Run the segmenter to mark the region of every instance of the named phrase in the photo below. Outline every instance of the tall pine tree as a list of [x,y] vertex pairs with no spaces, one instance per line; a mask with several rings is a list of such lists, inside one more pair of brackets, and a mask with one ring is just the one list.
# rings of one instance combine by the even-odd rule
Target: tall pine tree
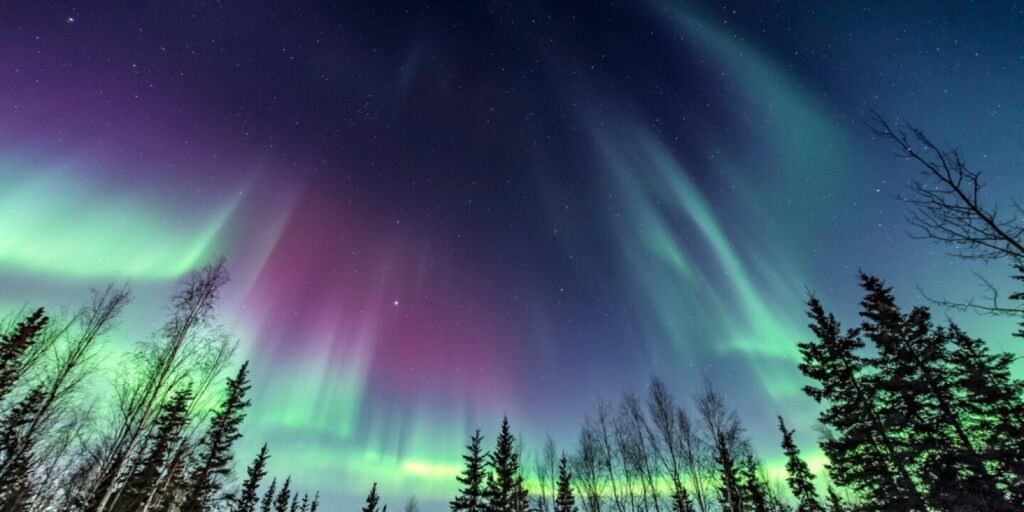
[[557,494],[554,504],[554,512],[578,512],[576,507],[571,485],[571,475],[567,467],[568,463],[564,453],[560,459],[558,471]]
[[825,512],[818,500],[816,490],[813,483],[814,477],[807,464],[800,456],[800,452],[793,439],[794,430],[787,429],[782,416],[778,416],[778,427],[783,436],[781,446],[787,458],[786,465],[787,475],[786,479],[789,487],[797,502],[797,512]]
[[372,486],[371,490],[366,499],[366,503],[362,509],[362,512],[386,512],[386,506],[381,510],[378,509],[378,506],[380,499],[379,495],[377,493],[377,484],[375,481]]
[[42,308],[39,308],[14,327],[13,331],[0,338],[0,399],[4,399],[24,373],[23,357],[35,343],[39,336],[45,328],[49,321]]
[[271,482],[263,496],[260,503],[260,512],[270,512],[273,508],[276,489],[276,476]]
[[831,471],[837,483],[850,486],[863,496],[867,506],[915,511],[923,510],[924,503],[912,477],[906,448],[889,431],[889,421],[880,413],[878,403],[879,393],[873,380],[866,377],[870,374],[869,361],[858,353],[865,347],[858,329],[843,331],[833,314],[827,314],[817,298],[811,297],[808,302],[808,315],[811,320],[810,328],[816,337],[816,341],[798,343],[802,358],[800,370],[817,384],[805,386],[804,391],[817,402],[826,404],[818,419],[827,429],[820,447],[831,462]]
[[31,434],[25,428],[35,421],[45,396],[45,391],[40,387],[35,387],[21,400],[14,405],[0,423],[0,453],[3,457],[3,470],[0,476],[0,510],[26,510],[33,494],[31,475],[34,468],[34,454],[29,450],[22,450],[21,447],[26,444],[32,444],[33,440],[25,438]]
[[277,512],[288,512],[287,511],[291,496],[291,491],[290,487],[291,483],[291,478],[289,475],[286,479],[274,501],[274,511]]
[[258,491],[260,483],[267,473],[266,469],[266,465],[269,455],[266,443],[261,448],[257,456],[247,468],[247,477],[242,485],[240,494],[238,498],[231,508],[232,512],[254,512],[259,501]]
[[140,463],[130,476],[118,499],[112,505],[113,510],[128,511],[143,510],[153,495],[172,453],[181,438],[183,430],[188,422],[188,413],[192,400],[192,388],[184,387],[175,392],[171,399],[163,405],[155,423],[155,427],[146,442],[147,449]]
[[246,410],[251,403],[245,396],[250,387],[248,379],[248,362],[244,362],[235,377],[227,380],[227,395],[220,409],[212,419],[210,428],[200,445],[199,465],[191,474],[191,487],[185,501],[185,510],[205,510],[209,507],[223,484],[223,479],[230,471],[230,464],[233,458],[232,448],[235,441],[241,437],[239,427],[246,415]]
[[487,454],[482,451],[481,445],[483,438],[479,429],[477,429],[466,447],[467,452],[463,457],[465,464],[462,474],[457,476],[457,480],[462,486],[458,494],[450,504],[452,512],[483,512],[485,507],[484,482],[486,471],[486,464]]
[[510,429],[507,417],[503,419],[501,430],[496,441],[496,448],[490,453],[489,465],[493,475],[488,479],[486,491],[487,501],[487,511],[492,512],[525,512],[528,507],[528,499],[520,469],[519,455],[516,450],[516,440]]

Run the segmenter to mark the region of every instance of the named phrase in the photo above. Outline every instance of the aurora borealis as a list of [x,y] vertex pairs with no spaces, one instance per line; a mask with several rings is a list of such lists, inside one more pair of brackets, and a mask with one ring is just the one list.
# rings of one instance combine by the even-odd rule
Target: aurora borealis
[[[450,499],[463,445],[477,425],[491,439],[504,413],[532,450],[549,434],[566,449],[598,397],[612,398],[659,375],[683,398],[709,377],[737,408],[766,461],[779,460],[774,415],[784,412],[800,443],[812,446],[816,407],[801,393],[795,342],[807,337],[803,305],[808,289],[847,316],[857,304],[856,269],[884,275],[904,300],[972,292],[975,269],[996,280],[1005,272],[952,259],[939,247],[908,237],[898,196],[914,171],[864,126],[871,109],[923,126],[935,139],[959,145],[995,191],[1021,190],[1024,129],[1024,9],[1003,2],[862,2],[816,7],[804,2],[639,2],[452,2],[202,2],[173,4],[11,2],[0,13],[0,305],[75,305],[93,287],[127,279],[139,296],[110,343],[126,346],[151,331],[179,277],[223,254],[233,275],[218,313],[252,363],[254,387],[242,454],[270,443],[272,471],[284,472],[347,507],[361,500],[374,480],[393,508],[414,494],[428,511]],[[987,319],[982,333],[1010,350],[1009,330]]]

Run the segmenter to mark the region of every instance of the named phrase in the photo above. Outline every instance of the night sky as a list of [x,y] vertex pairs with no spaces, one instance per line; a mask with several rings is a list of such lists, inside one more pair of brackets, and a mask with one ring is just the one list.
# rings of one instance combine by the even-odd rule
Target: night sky
[[[491,440],[504,413],[533,450],[549,433],[567,450],[595,399],[643,389],[651,375],[659,375],[684,399],[709,377],[739,410],[760,453],[771,466],[780,462],[773,417],[784,413],[815,468],[823,461],[814,445],[816,406],[801,393],[795,342],[808,338],[802,306],[809,290],[852,322],[857,268],[886,277],[907,304],[922,301],[920,293],[958,298],[979,292],[972,269],[998,280],[1005,268],[971,265],[945,255],[946,248],[908,237],[899,199],[914,171],[866,128],[872,107],[895,122],[912,121],[940,141],[957,145],[986,178],[995,201],[1024,187],[1024,5],[1011,2],[681,2],[637,0],[621,2],[214,2],[0,2],[0,304],[9,310],[25,304],[71,307],[102,283],[129,279],[138,296],[110,344],[127,349],[158,325],[178,278],[224,254],[233,276],[219,311],[252,362],[255,387],[239,456],[247,461],[263,441],[270,443],[272,473],[291,473],[302,490],[318,490],[339,509],[356,507],[374,480],[392,508],[414,493],[426,510],[440,510],[453,491],[463,445],[477,425]],[[1009,327],[968,316],[963,321],[999,348],[1010,349]]]

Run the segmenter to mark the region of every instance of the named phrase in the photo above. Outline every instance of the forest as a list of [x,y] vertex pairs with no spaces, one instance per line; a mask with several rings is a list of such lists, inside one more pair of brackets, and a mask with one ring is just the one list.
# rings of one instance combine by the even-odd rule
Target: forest
[[[782,415],[774,427],[785,458],[785,478],[772,478],[748,439],[741,412],[731,407],[708,376],[702,389],[673,391],[654,377],[643,394],[626,393],[617,402],[601,402],[583,421],[576,444],[561,451],[550,438],[529,458],[506,417],[489,443],[480,428],[467,443],[451,512],[780,512],[1024,510],[1024,383],[1013,374],[1014,355],[997,351],[931,309],[954,308],[992,315],[1021,315],[1021,309],[998,302],[996,287],[988,285],[992,295],[961,303],[937,301],[905,310],[882,278],[862,273],[857,276],[862,292],[859,317],[844,324],[814,295],[807,297],[808,338],[798,342],[805,393],[819,405],[819,447],[828,460],[825,471],[813,474]],[[216,321],[217,301],[228,280],[227,260],[222,259],[192,273],[169,301],[167,316],[148,339],[137,342],[113,376],[97,376],[98,360],[111,356],[107,341],[133,297],[126,284],[94,291],[90,302],[65,313],[41,308],[11,313],[0,340],[0,508],[4,511],[157,511],[312,512],[333,507],[286,475],[268,475],[269,446],[252,455],[235,451],[250,404],[248,363],[236,361],[234,340]],[[1024,275],[1024,227],[1013,214],[1024,214],[1019,204],[1009,215],[986,203],[980,173],[972,171],[958,151],[935,144],[919,130],[895,128],[879,117],[873,125],[877,137],[887,141],[920,172],[904,199],[915,236],[950,247],[955,257],[1003,263],[1020,281]],[[400,495],[401,489],[379,489],[370,481],[364,512],[385,512],[382,495]],[[109,392],[96,397],[95,380],[103,378]],[[415,512],[419,505],[410,498],[404,510]],[[1010,301],[1024,299],[1024,293],[1013,292]]]

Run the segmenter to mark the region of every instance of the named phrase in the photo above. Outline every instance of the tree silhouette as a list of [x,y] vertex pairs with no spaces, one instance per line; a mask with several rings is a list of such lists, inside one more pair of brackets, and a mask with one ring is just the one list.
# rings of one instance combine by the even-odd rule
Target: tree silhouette
[[483,438],[479,429],[477,429],[466,447],[467,453],[463,455],[464,467],[462,474],[457,476],[457,480],[462,486],[457,496],[450,504],[452,512],[482,512],[486,505],[486,499],[484,487],[486,472],[485,466],[488,455],[482,451],[481,445]]
[[527,497],[520,469],[519,456],[516,450],[516,440],[510,429],[507,417],[503,419],[500,432],[497,438],[495,448],[489,455],[488,464],[494,476],[488,480],[485,490],[487,501],[487,511],[492,512],[523,512],[528,508]]
[[564,454],[560,459],[558,471],[557,494],[554,503],[554,512],[577,512],[577,510],[571,486],[571,475],[568,469],[568,462]]
[[814,484],[814,476],[810,471],[808,465],[800,456],[800,452],[793,439],[794,430],[787,429],[782,416],[778,416],[778,427],[782,435],[781,446],[786,457],[787,482],[792,493],[797,501],[797,512],[825,512],[819,502]]
[[380,498],[377,493],[377,485],[375,481],[372,486],[371,490],[366,499],[366,503],[362,509],[362,512],[386,512],[386,506],[379,511],[378,506]]
[[114,503],[113,508],[127,511],[140,510],[146,507],[170,458],[188,420],[187,413],[193,397],[191,388],[185,387],[176,391],[170,401],[163,405],[155,423],[155,429],[145,443],[148,448],[140,467],[131,474],[126,485],[119,498]]
[[267,488],[260,502],[260,512],[270,512],[273,508],[277,483],[276,478],[273,478],[270,484]]
[[291,483],[291,476],[287,476],[274,501],[274,512],[287,512],[291,496],[291,491],[290,487]]
[[248,380],[248,361],[240,367],[236,377],[227,380],[227,396],[219,411],[213,417],[209,431],[201,443],[200,464],[191,475],[191,487],[185,502],[185,508],[191,510],[203,510],[208,508],[216,492],[220,489],[223,479],[230,471],[229,466],[233,458],[232,446],[242,435],[239,431],[239,427],[246,415],[246,410],[251,403],[245,396],[251,386]]
[[247,469],[247,477],[242,486],[240,496],[230,509],[234,512],[253,512],[258,504],[259,500],[258,492],[261,480],[267,475],[266,464],[269,458],[269,454],[265,443],[256,457],[250,464]]
[[23,357],[26,353],[36,342],[37,338],[47,326],[49,319],[44,313],[43,308],[39,308],[31,314],[24,320],[15,326],[12,332],[5,335],[0,339],[0,400],[6,397],[24,372]]

